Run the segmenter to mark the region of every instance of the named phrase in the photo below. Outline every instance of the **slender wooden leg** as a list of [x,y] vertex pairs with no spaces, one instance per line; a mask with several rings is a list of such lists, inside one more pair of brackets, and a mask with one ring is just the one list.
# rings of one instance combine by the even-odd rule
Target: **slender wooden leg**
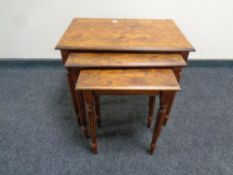
[[81,120],[80,111],[78,109],[79,104],[78,101],[75,90],[75,84],[72,80],[72,79],[71,75],[69,71],[67,71],[67,77],[70,88],[72,99],[75,112],[77,116],[77,121],[80,126],[81,126],[82,121]]
[[86,101],[87,107],[87,114],[88,114],[90,130],[92,143],[91,145],[91,149],[94,154],[97,154],[97,150],[96,135],[96,128],[95,117],[94,102],[94,98],[93,93],[89,91],[84,91],[86,92],[83,92],[85,103]]
[[[171,112],[172,106],[175,98],[175,94],[176,94],[174,91],[173,95],[172,93],[169,99],[168,109],[167,112],[166,117],[163,124],[165,126],[169,118],[169,116]],[[181,70],[183,69],[179,68],[173,68],[173,72],[174,72],[177,80],[179,83],[181,76]],[[187,62],[189,54],[189,52],[187,51],[182,52],[180,53],[186,62]]]
[[[78,101],[76,96],[75,87],[75,82],[72,81],[72,76],[69,69],[68,71],[67,69],[67,75],[68,83],[70,88],[73,104],[75,112],[77,117],[77,121],[80,126],[81,124],[81,116],[79,116]],[[69,51],[67,50],[61,50],[61,55],[63,63],[64,65],[66,61],[69,54]]]
[[160,97],[160,106],[159,108],[157,117],[154,130],[153,133],[152,141],[150,145],[149,152],[151,155],[156,147],[156,143],[158,139],[161,132],[161,131],[163,124],[164,119],[165,119],[167,107],[168,103],[167,105],[167,96],[166,92],[161,92]]
[[[170,115],[173,103],[174,103],[176,92],[170,92],[170,94],[168,98],[169,98],[168,107],[165,119],[163,124],[164,126],[166,125]],[[175,75],[178,82],[180,81],[181,72],[181,68],[174,68],[173,71]]]
[[97,123],[100,128],[101,126],[101,122],[100,107],[100,102],[99,95],[95,95],[95,102],[96,116]]
[[149,105],[149,110],[147,120],[147,128],[150,128],[152,120],[152,117],[154,112],[155,100],[155,96],[150,96],[149,98],[149,102],[148,107]]
[[81,118],[80,116],[82,123],[82,127],[83,133],[86,138],[90,138],[89,137],[88,131],[87,124],[85,113],[84,107],[85,108],[82,97],[82,93],[79,91],[77,91],[76,95],[79,103],[77,104],[79,104],[79,108],[80,114]]
[[171,112],[172,106],[175,98],[176,92],[171,92],[168,98],[169,100],[168,104],[168,108],[166,114],[163,124],[165,126],[166,125],[169,118],[169,116]]

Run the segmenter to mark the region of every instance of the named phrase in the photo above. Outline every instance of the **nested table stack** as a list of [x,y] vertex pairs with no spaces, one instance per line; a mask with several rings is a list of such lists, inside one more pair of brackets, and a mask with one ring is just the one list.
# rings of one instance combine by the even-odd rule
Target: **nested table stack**
[[[92,152],[97,153],[96,133],[95,120],[101,126],[100,106],[99,99],[100,95],[133,95],[135,94],[148,95],[149,99],[149,110],[147,120],[147,126],[150,127],[154,108],[155,95],[160,96],[160,106],[150,147],[150,154],[154,150],[156,142],[161,130],[162,126],[166,124],[171,111],[176,92],[180,89],[179,82],[181,75],[182,68],[187,65],[188,56],[190,51],[194,51],[194,49],[181,32],[172,20],[124,19],[84,19],[74,18],[70,25],[55,48],[61,50],[62,59],[67,71],[67,76],[78,122],[82,128],[85,136],[91,135],[92,141]],[[87,123],[87,115],[89,119]]]

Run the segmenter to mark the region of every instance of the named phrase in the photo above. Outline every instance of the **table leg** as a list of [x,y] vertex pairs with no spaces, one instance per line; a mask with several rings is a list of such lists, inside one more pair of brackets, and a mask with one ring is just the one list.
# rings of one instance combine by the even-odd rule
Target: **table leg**
[[[72,74],[69,69],[67,69],[67,75],[68,83],[70,88],[73,104],[75,112],[77,117],[77,121],[80,126],[82,124],[81,117],[83,116],[80,116],[79,106],[79,102],[76,95],[75,89],[75,85],[76,81],[75,83],[73,80]],[[65,64],[65,63],[67,59],[69,54],[69,50],[61,50],[61,55],[63,64]]]
[[171,94],[170,92],[169,99],[167,112],[163,123],[164,127],[166,125],[170,115],[172,108],[173,103],[175,98],[176,92],[172,92]]
[[[163,124],[165,126],[169,118],[170,113],[172,108],[172,105],[174,101],[176,92],[172,93],[174,94],[171,94],[170,98],[167,112],[166,117]],[[181,73],[181,68],[173,68],[173,70],[177,79],[178,83],[180,81]],[[187,51],[182,52],[178,53],[181,54],[185,61],[187,62],[189,54],[189,52]]]
[[78,110],[79,103],[76,95],[75,88],[75,84],[73,83],[71,75],[69,71],[67,71],[67,77],[71,93],[73,104],[75,112],[77,117],[77,121],[80,126],[81,126],[82,123],[79,108]]
[[96,117],[97,123],[100,128],[101,126],[101,122],[100,107],[100,101],[99,97],[100,99],[99,95],[95,95],[95,103]]
[[[174,92],[170,92],[168,99],[169,97],[168,108],[166,115],[163,125],[165,126],[166,125],[169,118],[170,112],[171,114],[172,105],[173,105],[176,93],[174,90]],[[175,75],[178,82],[180,81],[181,68],[174,68],[173,71]]]
[[149,103],[148,104],[149,108],[147,120],[147,128],[150,128],[152,120],[152,117],[154,112],[155,100],[155,96],[150,96],[149,99]]
[[87,112],[89,120],[89,124],[91,137],[92,142],[91,147],[92,152],[95,154],[97,154],[97,150],[96,135],[96,125],[94,105],[94,96],[92,92],[88,91],[84,91],[83,94],[85,103],[87,104]]
[[83,133],[86,138],[89,138],[87,123],[86,119],[85,110],[85,106],[83,100],[82,93],[79,91],[77,91],[76,96],[78,101],[80,114],[82,123],[82,127]]
[[79,113],[78,114],[80,115],[78,115],[81,121],[81,125],[83,130],[84,136],[87,138],[89,138],[87,123],[86,116],[84,101],[81,93],[77,91],[76,93],[75,90],[76,92],[75,88],[75,84],[76,85],[80,70],[78,69],[73,69],[69,70],[68,68],[68,71],[70,71],[70,75],[71,93],[73,90],[75,93],[75,95],[72,94],[72,97],[74,97],[75,103],[73,104],[76,104],[75,108],[78,109]]
[[161,132],[162,126],[166,115],[168,104],[168,93],[166,92],[161,92],[160,97],[160,104],[157,116],[155,125],[153,133],[152,141],[150,145],[149,152],[151,155],[156,147],[156,143],[158,139]]

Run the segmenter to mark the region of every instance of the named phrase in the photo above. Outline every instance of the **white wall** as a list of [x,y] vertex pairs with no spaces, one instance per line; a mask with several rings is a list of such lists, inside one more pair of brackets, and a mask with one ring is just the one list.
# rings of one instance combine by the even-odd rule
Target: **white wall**
[[196,49],[197,53],[192,53],[190,57],[196,59],[233,59],[233,0],[0,0],[0,58],[60,58],[59,52],[54,50],[54,47],[73,17],[96,17],[119,18],[173,18]]

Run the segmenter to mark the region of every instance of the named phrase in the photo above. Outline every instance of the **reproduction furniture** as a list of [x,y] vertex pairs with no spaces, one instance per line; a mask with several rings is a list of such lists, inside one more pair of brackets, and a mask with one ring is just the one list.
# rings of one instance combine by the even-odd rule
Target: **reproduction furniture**
[[[74,18],[55,48],[61,50],[62,60],[64,65],[68,57],[69,53],[74,52],[120,52],[133,53],[137,52],[144,53],[160,53],[164,54],[171,53],[180,54],[186,62],[190,51],[195,51],[195,50],[176,25],[172,20],[136,19],[102,19],[80,18]],[[71,80],[74,76],[67,68],[67,77],[69,82],[76,114],[79,116],[78,98],[76,97],[74,86],[75,82]],[[180,79],[181,68],[178,68],[173,70],[178,80]],[[174,96],[172,96],[170,101],[168,113],[166,118],[168,118],[174,98]],[[73,71],[76,73],[79,71]]]
[[[168,68],[172,69],[178,82],[180,80],[182,68],[186,65],[189,53],[190,52],[195,50],[176,25],[172,20],[136,19],[102,19],[80,18],[74,18],[69,26],[56,46],[61,52],[62,59],[67,71],[67,77],[70,87],[75,111],[77,116],[78,122],[83,128],[85,136],[88,136],[86,116],[86,112],[84,106],[84,101],[82,93],[78,92],[76,96],[75,88],[75,84],[79,76],[81,70],[86,69],[145,69],[154,68],[159,69]],[[172,91],[168,97],[167,108],[163,124],[165,125],[170,114],[175,96],[175,92]],[[99,125],[101,124],[99,107],[99,96],[95,96],[95,105],[97,116],[97,120]],[[148,126],[150,126],[151,117],[154,109],[149,107]],[[155,100],[154,95],[149,97],[149,106],[153,106]]]
[[92,142],[91,147],[93,153],[97,154],[96,132],[95,115],[95,96],[98,95],[148,95],[152,96],[156,95],[160,95],[160,105],[158,114],[150,147],[149,152],[152,154],[156,146],[156,142],[158,138],[161,131],[162,125],[165,119],[166,113],[168,109],[169,98],[171,94],[175,93],[176,91],[180,90],[179,84],[172,70],[170,69],[127,69],[123,70],[119,69],[111,70],[113,69],[103,70],[96,70],[81,70],[76,86],[76,90],[84,96],[84,99],[87,105],[87,113],[89,118],[89,122]]

